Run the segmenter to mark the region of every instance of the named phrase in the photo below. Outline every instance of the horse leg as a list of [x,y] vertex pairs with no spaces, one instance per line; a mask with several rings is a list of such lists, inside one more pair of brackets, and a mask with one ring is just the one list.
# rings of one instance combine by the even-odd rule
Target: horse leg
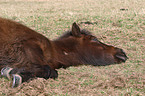
[[12,88],[16,87],[22,83],[22,77],[18,74],[17,74],[16,70],[10,67],[5,67],[1,69],[1,76],[6,77],[8,79],[12,79],[11,86],[12,84]]
[[9,67],[3,68],[1,71],[2,75],[5,77],[9,78],[11,77],[13,81],[12,87],[15,87],[19,85],[23,82],[25,82],[29,80],[31,78],[37,77],[41,77],[47,79],[50,77],[51,78],[57,78],[58,76],[58,74],[56,70],[52,70],[49,66],[49,65],[47,61],[49,60],[45,60],[44,53],[43,51],[37,42],[33,41],[34,40],[30,41],[31,40],[23,42],[24,49],[20,52],[24,54],[21,54],[21,58],[17,60],[21,62],[17,62],[20,64],[14,64],[10,66],[12,67],[13,65],[14,69],[13,69]]
[[57,78],[58,76],[58,74],[56,70],[49,69],[51,68],[47,65],[43,66],[36,66],[38,67],[34,66],[35,67],[31,68],[31,70],[27,70],[24,68],[18,68],[20,69],[14,68],[15,69],[8,67],[4,67],[1,71],[1,75],[9,79],[12,79],[12,83],[11,84],[12,88],[19,86],[21,83],[26,82],[31,78],[33,78],[38,77],[47,79],[50,78]]

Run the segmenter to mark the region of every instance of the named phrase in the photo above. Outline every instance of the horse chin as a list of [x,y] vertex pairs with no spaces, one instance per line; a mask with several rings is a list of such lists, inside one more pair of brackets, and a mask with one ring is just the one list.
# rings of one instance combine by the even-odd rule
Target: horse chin
[[115,64],[115,63],[114,59],[107,58],[109,59],[96,59],[92,61],[94,62],[89,62],[90,65],[97,66],[106,66],[110,65]]

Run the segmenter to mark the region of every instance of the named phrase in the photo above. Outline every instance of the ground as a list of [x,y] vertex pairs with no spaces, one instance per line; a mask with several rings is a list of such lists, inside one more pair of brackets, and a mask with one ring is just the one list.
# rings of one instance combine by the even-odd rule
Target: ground
[[91,31],[95,35],[97,36],[99,40],[105,43],[116,46],[125,50],[129,58],[125,63],[115,65],[95,67],[93,66],[85,66],[71,67],[67,69],[58,69],[59,76],[57,80],[50,79],[46,80],[42,78],[38,78],[34,79],[29,82],[24,83],[20,86],[12,89],[9,85],[10,81],[4,78],[0,78],[0,96],[145,96],[145,5],[145,0],[83,0],[0,0],[0,16],[2,17],[11,19],[21,23],[31,28],[44,35],[50,39],[55,39],[66,31],[70,29],[73,22],[77,22],[80,26],[80,27]]

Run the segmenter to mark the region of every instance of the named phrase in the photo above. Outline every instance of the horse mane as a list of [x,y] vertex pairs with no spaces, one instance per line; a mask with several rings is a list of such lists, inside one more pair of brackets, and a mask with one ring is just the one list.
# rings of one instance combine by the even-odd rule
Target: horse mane
[[[64,34],[58,38],[56,39],[58,40],[69,37],[69,36],[73,36],[72,31],[70,30],[65,32],[64,33]],[[91,35],[93,34],[89,31],[85,29],[83,29],[79,32],[81,32],[81,34],[86,35]]]

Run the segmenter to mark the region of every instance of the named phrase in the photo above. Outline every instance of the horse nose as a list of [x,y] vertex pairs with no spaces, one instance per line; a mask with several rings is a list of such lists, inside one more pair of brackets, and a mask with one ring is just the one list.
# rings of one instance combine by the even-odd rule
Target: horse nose
[[128,59],[129,59],[124,51],[125,50],[119,49],[116,54],[115,57],[116,57],[122,61],[124,62]]
[[123,53],[127,60],[128,59],[129,59],[123,49],[120,49],[122,53]]

